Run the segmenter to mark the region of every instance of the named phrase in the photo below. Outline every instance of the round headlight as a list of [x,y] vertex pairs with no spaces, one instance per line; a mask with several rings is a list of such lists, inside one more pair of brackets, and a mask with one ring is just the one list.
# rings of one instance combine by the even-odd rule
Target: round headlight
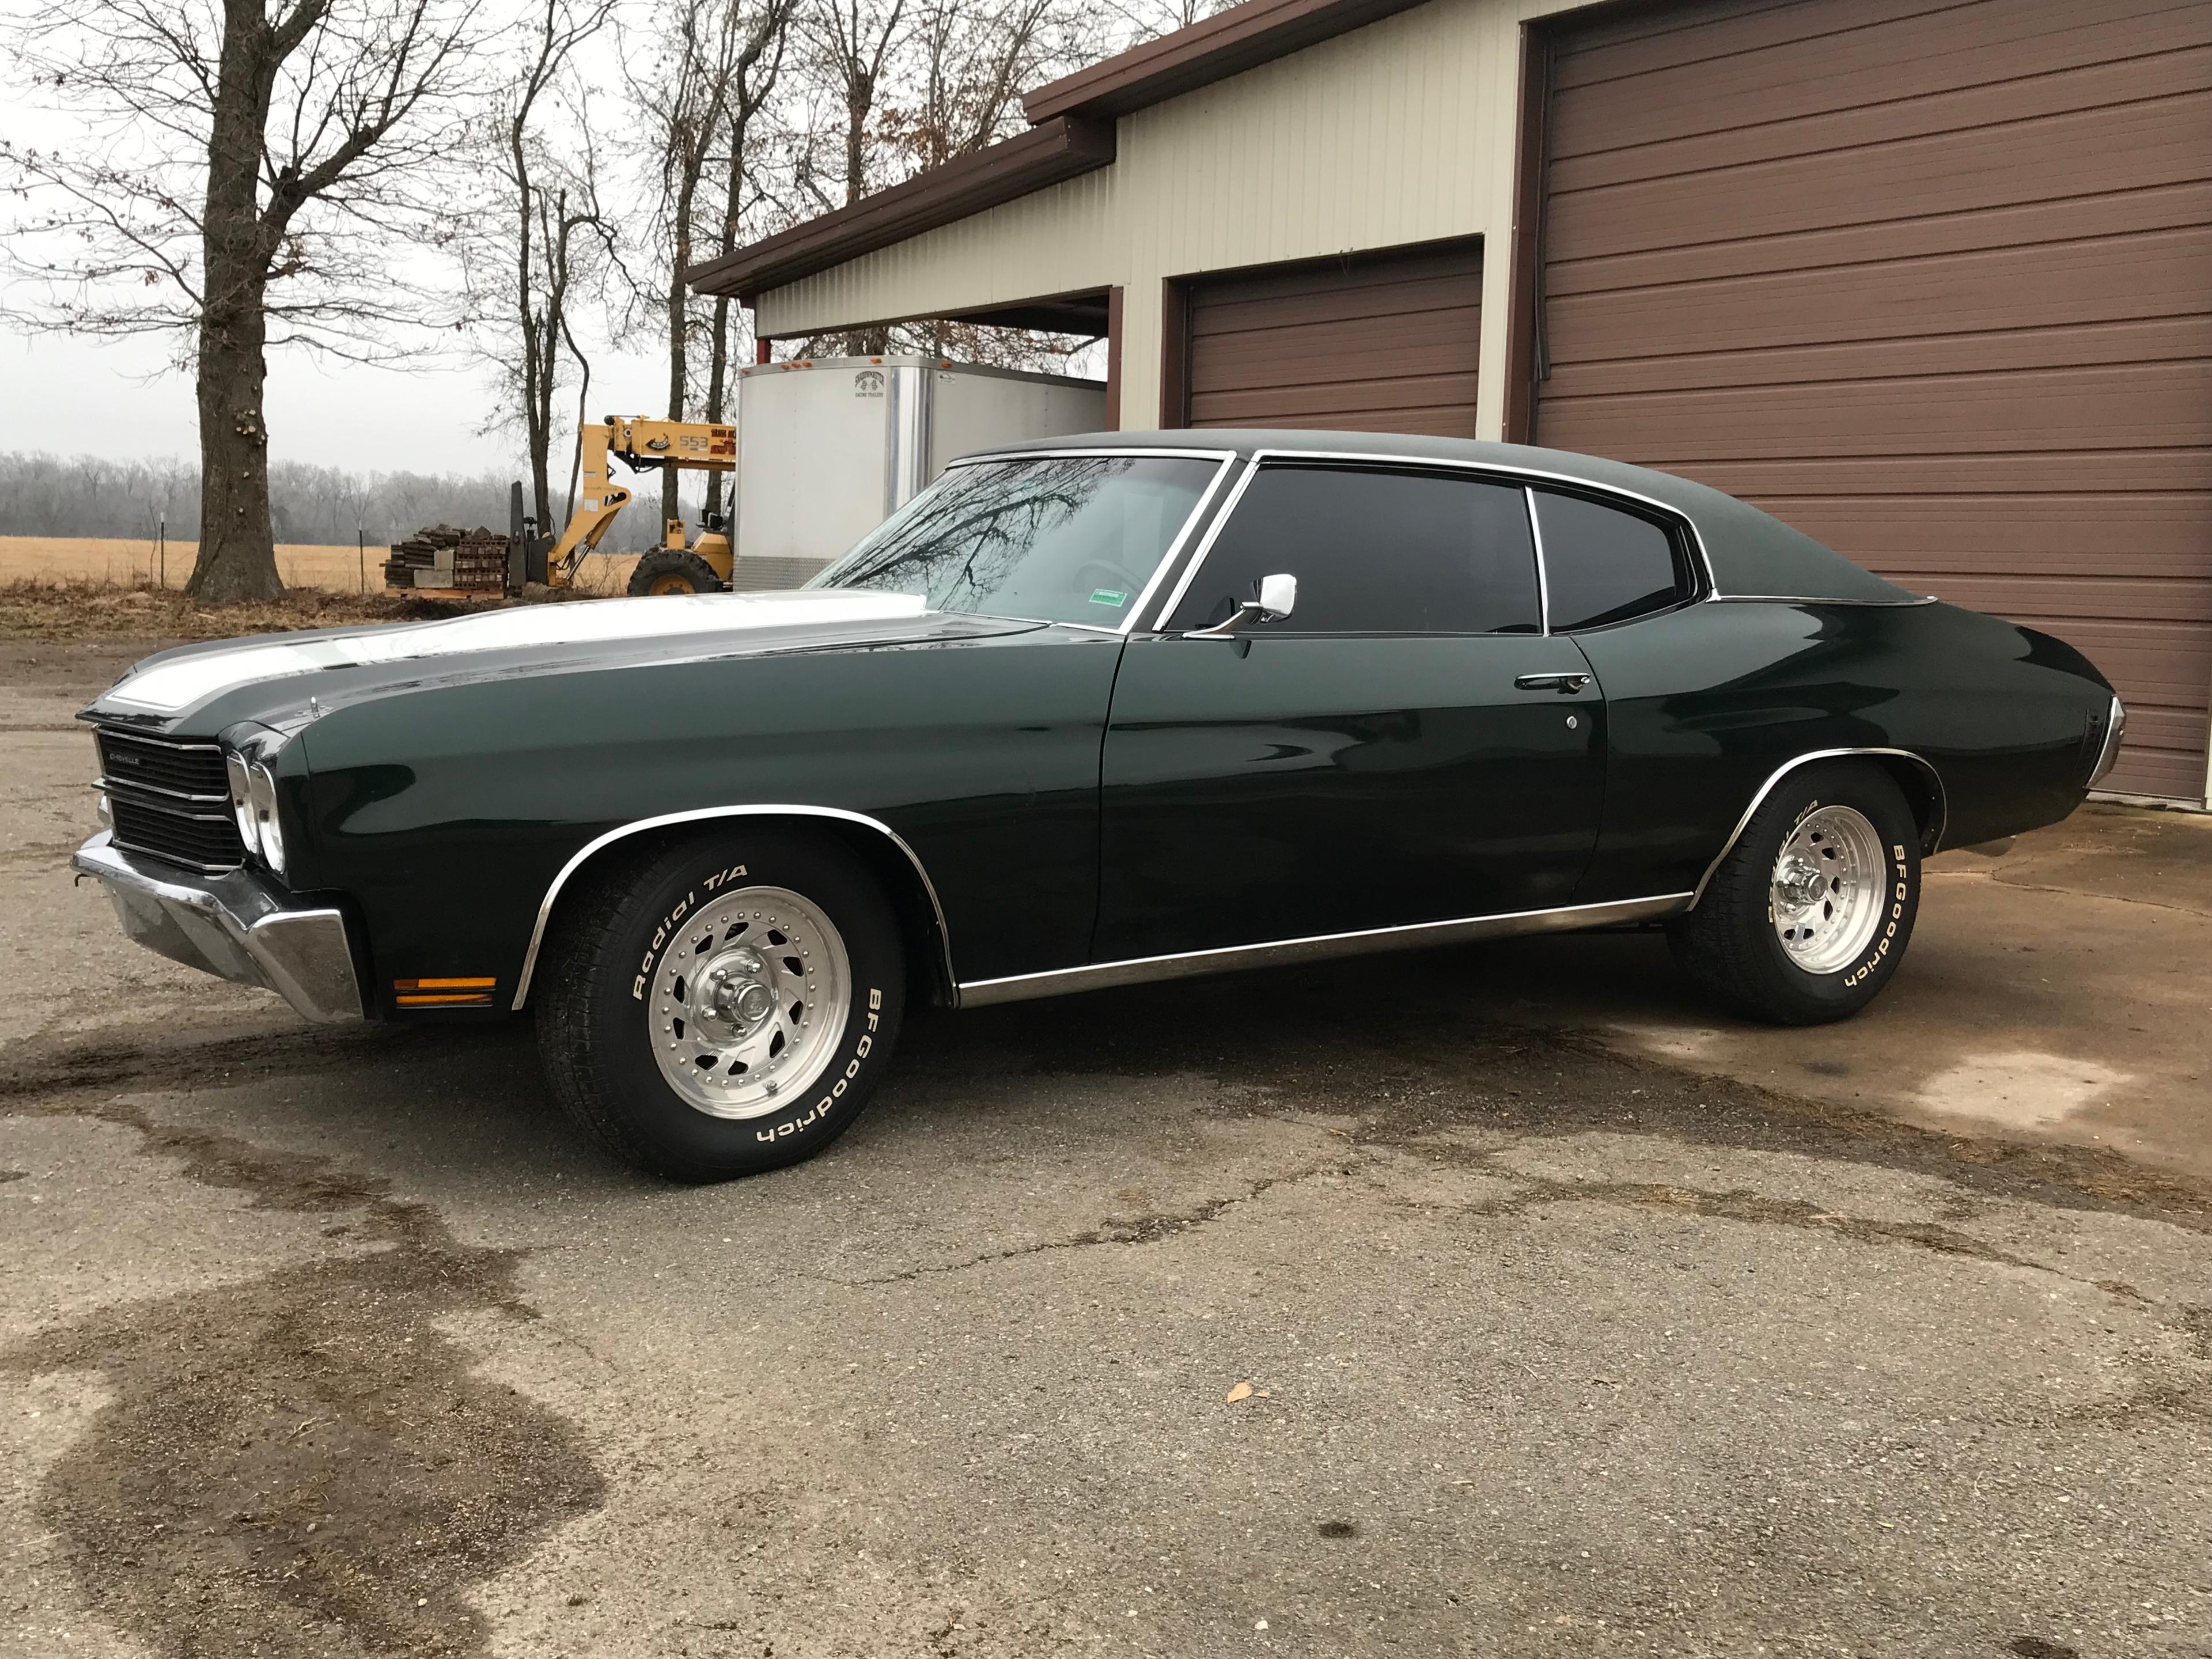
[[264,864],[280,878],[284,874],[285,853],[274,780],[267,766],[258,761],[248,763],[249,801],[258,837],[259,852]]
[[226,749],[224,756],[231,801],[239,833],[246,853],[251,855],[260,850],[256,817],[251,798],[251,787],[247,763],[240,754]]

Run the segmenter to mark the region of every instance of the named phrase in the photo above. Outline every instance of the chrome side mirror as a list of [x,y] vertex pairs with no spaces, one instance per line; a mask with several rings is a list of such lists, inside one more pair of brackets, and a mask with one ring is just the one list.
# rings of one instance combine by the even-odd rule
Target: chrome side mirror
[[1297,588],[1297,577],[1288,574],[1274,574],[1263,577],[1259,583],[1259,598],[1241,602],[1235,611],[1224,621],[1208,627],[1185,632],[1184,638],[1218,638],[1229,636],[1247,622],[1273,622],[1290,617],[1295,610]]

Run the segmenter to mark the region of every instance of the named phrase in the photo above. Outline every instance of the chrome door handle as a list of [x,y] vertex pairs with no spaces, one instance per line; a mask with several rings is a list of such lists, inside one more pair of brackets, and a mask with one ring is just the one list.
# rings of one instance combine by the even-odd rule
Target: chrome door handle
[[1577,671],[1528,674],[1517,676],[1514,683],[1517,689],[1530,690],[1551,690],[1569,695],[1579,692],[1590,682],[1591,675]]

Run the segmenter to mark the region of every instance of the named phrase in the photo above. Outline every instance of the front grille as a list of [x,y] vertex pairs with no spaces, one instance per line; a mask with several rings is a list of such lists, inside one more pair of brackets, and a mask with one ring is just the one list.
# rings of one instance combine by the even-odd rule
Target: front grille
[[116,845],[205,872],[232,870],[243,864],[243,848],[230,804],[228,777],[222,752],[215,744],[173,742],[101,728],[95,734]]
[[198,809],[188,811],[155,799],[110,790],[109,797],[115,844],[209,872],[238,868],[243,861],[243,849],[234,819],[227,807],[218,811]]
[[106,781],[200,802],[225,803],[230,799],[225,764],[220,748],[215,744],[169,742],[104,729],[95,733],[101,767]]

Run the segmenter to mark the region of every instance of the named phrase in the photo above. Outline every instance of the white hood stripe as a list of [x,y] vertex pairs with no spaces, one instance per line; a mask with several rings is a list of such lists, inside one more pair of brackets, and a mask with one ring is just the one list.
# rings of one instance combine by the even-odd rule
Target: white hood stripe
[[921,596],[835,589],[743,594],[699,594],[523,606],[435,622],[386,627],[330,639],[257,645],[192,655],[131,675],[106,694],[104,702],[172,714],[236,686],[335,668],[362,666],[532,646],[678,638],[710,633],[773,629],[828,623],[884,622],[919,617],[927,607]]

